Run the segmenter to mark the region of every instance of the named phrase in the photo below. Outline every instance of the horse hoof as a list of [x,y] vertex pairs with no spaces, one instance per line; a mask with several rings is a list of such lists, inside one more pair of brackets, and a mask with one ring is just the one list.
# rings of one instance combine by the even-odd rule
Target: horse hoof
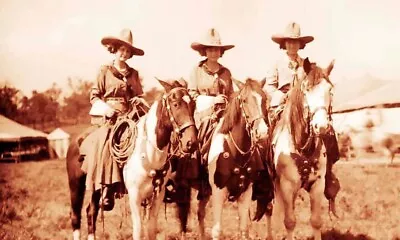
[[73,240],[80,240],[80,230],[74,230],[73,233]]
[[185,233],[181,233],[181,235],[180,240],[186,240],[186,234]]

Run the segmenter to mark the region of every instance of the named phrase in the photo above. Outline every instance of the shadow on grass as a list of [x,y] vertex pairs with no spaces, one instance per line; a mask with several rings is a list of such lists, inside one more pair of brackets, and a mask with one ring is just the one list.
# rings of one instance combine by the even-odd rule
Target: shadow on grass
[[[334,229],[327,231],[322,233],[322,239],[325,240],[375,240],[372,238],[365,234],[359,234],[355,235],[348,231],[344,233],[338,231]],[[313,240],[313,237],[309,238],[306,240]]]

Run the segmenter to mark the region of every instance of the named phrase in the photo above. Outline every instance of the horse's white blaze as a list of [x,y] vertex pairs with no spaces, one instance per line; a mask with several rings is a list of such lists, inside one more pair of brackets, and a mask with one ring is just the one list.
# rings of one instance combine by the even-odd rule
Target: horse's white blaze
[[226,135],[219,133],[219,129],[221,128],[223,120],[223,118],[222,117],[216,127],[215,131],[212,137],[212,143],[210,147],[208,158],[208,164],[210,164],[216,160],[220,154],[224,152],[224,143]]
[[80,240],[80,230],[74,230],[73,233],[73,240]]
[[329,122],[327,110],[329,105],[330,97],[330,91],[326,91],[331,89],[329,83],[324,79],[318,86],[313,87],[315,88],[305,93],[307,103],[311,112],[314,113],[313,119],[311,120],[311,124],[316,127],[320,129],[325,129],[329,126]]
[[186,102],[188,105],[191,101],[191,99],[189,95],[186,95],[182,97],[182,100]]
[[[268,127],[265,121],[262,119],[259,123],[257,127],[258,134],[260,134],[260,136],[266,136],[268,133]],[[258,111],[261,115],[263,113],[262,104],[263,99],[262,99],[261,95],[256,93],[252,93],[255,98],[256,98],[258,105]]]

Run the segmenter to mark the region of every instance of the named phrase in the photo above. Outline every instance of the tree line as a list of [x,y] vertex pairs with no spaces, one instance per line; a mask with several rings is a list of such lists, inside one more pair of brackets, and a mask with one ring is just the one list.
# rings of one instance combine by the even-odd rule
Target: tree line
[[[63,90],[55,83],[48,89],[41,92],[34,89],[30,97],[24,96],[20,90],[11,85],[5,85],[0,88],[0,114],[6,117],[25,125],[44,131],[57,127],[67,125],[84,124],[88,124],[90,120],[89,112],[91,107],[89,100],[90,90],[94,82],[80,79],[74,79],[68,78],[68,89]],[[144,94],[144,98],[151,104],[161,93],[160,89],[152,88]]]

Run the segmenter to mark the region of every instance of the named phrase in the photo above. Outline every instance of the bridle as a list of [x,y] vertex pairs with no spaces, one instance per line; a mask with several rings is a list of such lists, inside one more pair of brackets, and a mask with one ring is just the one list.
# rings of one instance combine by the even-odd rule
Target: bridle
[[[318,138],[324,137],[326,134],[317,133],[316,134],[311,125],[312,120],[317,112],[321,111],[325,111],[327,113],[329,125],[328,127],[332,127],[332,95],[333,95],[331,91],[330,92],[331,97],[328,106],[320,106],[316,108],[315,108],[313,112],[311,112],[306,96],[307,81],[303,81],[300,88],[304,98],[305,99],[304,104],[304,109],[306,113],[305,115],[304,113],[304,120],[307,124],[307,129],[308,137],[306,143],[302,146],[295,146],[301,151],[305,151],[310,145],[313,141],[315,137]],[[332,87],[332,85],[329,80],[328,82]]]
[[236,97],[238,99],[239,103],[239,107],[242,115],[245,121],[246,126],[246,130],[251,140],[251,145],[249,149],[250,150],[244,151],[239,148],[239,147],[234,140],[231,131],[229,131],[229,134],[234,146],[238,151],[240,154],[244,155],[254,150],[256,148],[254,147],[258,145],[258,136],[257,129],[254,129],[254,125],[256,121],[261,120],[259,119],[264,120],[264,116],[263,113],[257,115],[251,118],[249,114],[247,114],[245,110],[244,105],[245,104],[240,94]]
[[168,93],[165,93],[162,98],[162,105],[166,108],[167,114],[168,116],[176,136],[173,143],[178,143],[179,141],[179,146],[180,152],[185,153],[182,149],[181,146],[181,138],[184,131],[188,128],[196,125],[192,116],[189,121],[185,122],[180,125],[178,123],[173,115],[171,108],[171,100],[170,102],[169,97],[173,92],[180,91],[185,91],[185,95],[181,98],[189,98],[191,102],[191,99],[187,89],[182,87],[178,87],[173,89]]

